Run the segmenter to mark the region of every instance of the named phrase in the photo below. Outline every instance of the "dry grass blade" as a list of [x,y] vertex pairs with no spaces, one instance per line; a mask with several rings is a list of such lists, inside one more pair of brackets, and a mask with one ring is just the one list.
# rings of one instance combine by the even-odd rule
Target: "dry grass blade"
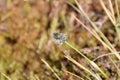
[[44,59],[41,59],[43,63],[45,63],[48,68],[52,71],[57,78],[58,80],[62,80],[60,78],[50,66]]
[[81,80],[85,80],[85,79],[69,71],[65,70],[64,71],[66,72],[71,75],[72,75]]
[[10,78],[5,74],[1,72],[0,72],[6,79],[11,80],[13,79]]
[[117,13],[117,16],[120,24],[120,17],[118,5],[118,0],[115,0],[115,4]]
[[105,11],[107,15],[113,24],[115,24],[116,20],[115,22],[114,20],[111,16],[110,14],[111,14],[109,10],[106,8],[104,2],[103,4],[103,0],[99,0],[101,4],[101,5]]
[[114,50],[115,50],[115,49],[110,42],[100,30],[91,20],[84,11],[81,6],[77,1],[78,0],[75,0],[75,1],[77,5],[80,10],[79,9],[79,13],[83,13],[81,14],[84,15],[86,19],[90,22],[92,26],[101,37],[107,44],[108,45]]
[[113,7],[111,0],[108,0],[111,12],[111,15],[114,21],[115,21],[115,18],[114,13],[115,15]]
[[[116,53],[107,53],[109,54],[104,54],[99,56],[92,61],[95,61],[100,58],[103,57],[113,55]],[[119,53],[120,53],[120,52],[119,51]]]
[[83,57],[92,65],[95,69],[102,73],[102,74],[105,78],[109,78],[108,77],[97,65],[97,64],[92,61],[88,58],[81,52],[73,46],[66,41],[65,40],[65,44],[66,44],[73,49]]
[[98,34],[94,29],[90,30],[87,26],[83,24],[83,22],[78,19],[79,18],[74,17],[81,25],[93,35],[97,40],[101,42],[105,49],[107,48],[111,51],[112,51],[111,47],[110,47],[100,38]]
[[86,68],[80,64],[72,58],[69,56],[65,56],[65,58],[66,58],[75,64],[79,67],[81,68],[90,74],[98,80],[103,80],[101,78],[97,76],[97,75]]
[[[99,28],[98,30],[98,28],[91,20],[84,11],[81,6],[77,1],[78,0],[75,0],[76,3],[80,10],[79,13],[82,13],[85,17],[91,24],[95,30],[105,42],[108,46],[110,46],[113,52],[115,52],[116,51],[117,52],[116,50],[110,42],[106,37],[100,30]],[[120,61],[120,55],[117,53],[115,55]],[[117,32],[117,34],[120,35],[120,34],[118,34],[118,30],[116,26],[115,27],[115,28]]]
[[[76,20],[87,30],[97,39],[99,40],[97,41],[99,41],[103,44],[104,48],[108,48],[108,50],[109,50],[113,53],[115,54],[113,55],[117,55],[118,54],[119,56],[118,52],[112,52],[114,51],[110,48],[112,47],[110,47],[105,43],[104,42],[99,36],[95,30],[91,30],[88,28],[87,27],[87,26],[83,24],[80,20],[75,17]],[[120,71],[118,67],[115,63],[111,58],[112,57],[109,57],[110,61],[111,61],[118,71]],[[110,53],[110,55],[111,55],[111,54]]]
[[[116,20],[115,20],[113,16],[109,15],[112,14],[110,12],[106,7],[103,1],[104,0],[99,0],[101,5],[106,13],[110,20],[114,26],[118,37],[119,43],[120,41],[120,36],[119,31]],[[116,12],[119,12],[119,10],[117,8],[118,11]],[[116,3],[115,1],[116,5],[118,4]],[[118,6],[117,5],[117,7],[118,7]],[[118,16],[119,18],[119,15]],[[119,55],[119,57],[120,57],[120,56]]]

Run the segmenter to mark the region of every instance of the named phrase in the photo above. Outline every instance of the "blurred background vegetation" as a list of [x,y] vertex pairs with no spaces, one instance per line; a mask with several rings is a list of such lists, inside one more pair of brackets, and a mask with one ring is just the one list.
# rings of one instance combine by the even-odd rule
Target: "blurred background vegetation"
[[[45,59],[61,78],[63,80],[77,80],[76,78],[66,73],[65,73],[63,69],[70,71],[80,76],[85,77],[87,74],[80,69],[76,66],[71,63],[71,62],[64,58],[64,54],[67,53],[67,54],[71,54],[73,58],[83,65],[89,68],[87,62],[79,55],[71,49],[65,45],[59,45],[55,44],[52,37],[52,33],[58,31],[58,32],[62,32],[68,36],[68,41],[77,48],[81,50],[85,55],[91,59],[91,60],[96,58],[98,56],[107,53],[102,45],[88,32],[75,20],[73,16],[75,16],[78,18],[89,27],[91,27],[90,26],[89,22],[72,7],[67,3],[69,2],[75,6],[76,6],[74,0],[0,0],[0,72],[1,72],[7,75],[13,80],[35,80],[32,78],[38,78],[41,80],[57,80],[55,76],[53,74],[41,60],[41,59]],[[107,37],[110,41],[116,48],[118,51],[120,47],[120,45],[116,44],[117,39],[116,36],[113,25],[111,25],[111,23],[108,19],[98,0],[78,0],[87,14],[99,28]],[[115,67],[111,64],[107,57],[104,57],[99,59],[97,63],[102,69],[108,71],[106,72],[111,78],[111,80],[113,80],[113,76],[117,76]],[[0,74],[0,80],[6,80],[4,76]],[[107,0],[104,0],[106,5],[108,5]],[[113,0],[113,4],[114,4],[114,0]],[[102,63],[106,63],[106,65],[104,64]]]

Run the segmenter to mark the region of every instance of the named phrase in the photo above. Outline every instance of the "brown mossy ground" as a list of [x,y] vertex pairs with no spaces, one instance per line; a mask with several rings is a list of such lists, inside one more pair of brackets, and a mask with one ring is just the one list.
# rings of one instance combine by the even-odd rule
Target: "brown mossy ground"
[[[76,60],[80,63],[88,68],[91,68],[85,60],[79,55],[74,51],[65,45],[58,45],[53,42],[52,33],[56,31],[59,31],[65,33],[68,37],[68,41],[77,48],[81,50],[85,55],[91,59],[91,60],[96,58],[97,56],[108,53],[104,48],[99,41],[98,41],[74,19],[73,15],[78,17],[81,20],[89,27],[91,27],[89,23],[83,16],[78,13],[66,2],[68,0],[0,0],[0,72],[4,73],[9,76],[12,80],[32,80],[32,77],[38,76],[40,80],[57,80],[55,76],[53,74],[48,68],[41,60],[41,59],[45,59],[52,67],[63,80],[77,80],[76,78],[64,72],[63,68],[64,69],[68,70],[78,75],[83,77],[88,76],[90,76],[81,69],[71,63],[71,62],[64,58],[65,53],[69,54]],[[106,16],[103,9],[101,8],[100,3],[96,0],[79,0],[83,8],[90,18],[95,22],[97,22],[101,24],[103,22],[102,26],[98,24],[99,27],[107,37],[110,41],[116,48],[118,51],[120,46],[116,44],[117,38],[113,25],[110,22]],[[116,79],[117,75],[116,74],[116,69],[109,60],[109,58],[107,57],[102,57],[95,62],[109,75],[111,80]],[[74,0],[69,0],[71,3],[75,5]],[[6,80],[5,79],[2,75],[1,76],[0,74],[0,79]],[[106,1],[106,5],[108,5],[107,3]],[[120,66],[119,63],[118,66]]]

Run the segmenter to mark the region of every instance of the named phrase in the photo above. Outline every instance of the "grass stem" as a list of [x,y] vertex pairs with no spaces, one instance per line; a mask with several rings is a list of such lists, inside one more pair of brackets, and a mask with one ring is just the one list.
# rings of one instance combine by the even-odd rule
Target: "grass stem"
[[73,49],[83,57],[96,69],[102,73],[105,78],[108,78],[106,74],[97,66],[97,64],[92,61],[88,58],[81,52],[70,44],[66,41],[65,40],[65,44],[72,48]]

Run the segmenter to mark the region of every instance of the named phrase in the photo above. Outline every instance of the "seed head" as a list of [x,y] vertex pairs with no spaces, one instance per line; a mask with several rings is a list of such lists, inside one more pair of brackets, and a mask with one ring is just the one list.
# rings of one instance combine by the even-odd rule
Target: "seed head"
[[58,44],[62,44],[67,40],[67,36],[62,33],[56,32],[54,32],[53,35],[53,37],[56,43]]

